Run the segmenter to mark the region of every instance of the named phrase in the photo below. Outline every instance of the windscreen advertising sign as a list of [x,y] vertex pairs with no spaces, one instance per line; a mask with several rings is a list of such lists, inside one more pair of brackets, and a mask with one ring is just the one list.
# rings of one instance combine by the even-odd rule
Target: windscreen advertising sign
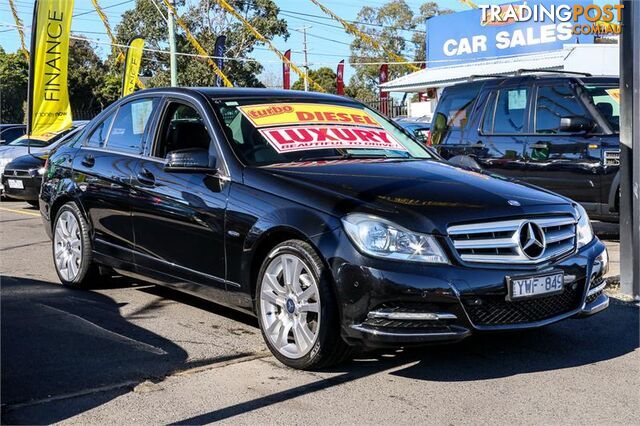
[[[498,5],[494,4],[479,5],[477,9],[432,17],[426,21],[426,46],[428,67],[437,67],[510,56],[562,49],[564,44],[585,43],[593,43],[594,38],[593,34],[578,34],[574,29],[583,25],[588,26],[592,24],[583,13],[574,15],[573,10],[574,6],[588,7],[593,3],[585,0],[572,1],[540,0]],[[525,19],[509,17],[504,18],[506,13],[515,10]],[[499,6],[503,15],[491,14]]]

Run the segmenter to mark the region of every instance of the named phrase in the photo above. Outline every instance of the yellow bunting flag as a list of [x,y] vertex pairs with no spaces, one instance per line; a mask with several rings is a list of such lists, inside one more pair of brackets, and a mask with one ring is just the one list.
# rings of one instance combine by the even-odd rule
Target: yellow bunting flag
[[126,55],[124,71],[123,75],[122,92],[123,97],[134,92],[140,68],[144,44],[144,39],[140,37],[135,37],[130,41]]
[[72,126],[72,116],[67,83],[69,51],[69,42],[74,0],[36,0],[32,25],[31,48],[29,75],[28,113],[27,125],[29,134],[33,136],[42,136],[67,129]]

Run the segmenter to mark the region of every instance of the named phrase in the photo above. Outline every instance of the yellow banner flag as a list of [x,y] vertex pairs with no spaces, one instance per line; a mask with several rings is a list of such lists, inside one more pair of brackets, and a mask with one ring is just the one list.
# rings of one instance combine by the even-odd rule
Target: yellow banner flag
[[123,97],[134,92],[140,68],[144,44],[144,39],[140,37],[134,37],[129,44],[126,55],[122,87],[122,95]]
[[69,41],[74,0],[36,0],[32,26],[31,49],[29,73],[29,94],[27,126],[29,135],[42,136],[54,132],[59,132],[72,126],[72,116],[67,83],[69,51]]

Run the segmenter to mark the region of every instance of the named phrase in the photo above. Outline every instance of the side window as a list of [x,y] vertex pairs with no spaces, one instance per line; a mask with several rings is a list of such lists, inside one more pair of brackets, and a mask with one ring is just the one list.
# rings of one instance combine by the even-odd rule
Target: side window
[[140,154],[142,151],[143,138],[148,126],[151,114],[158,101],[155,99],[143,99],[130,102],[119,107],[112,125],[107,143],[107,147],[112,150]]
[[168,106],[164,116],[159,139],[153,156],[165,158],[168,153],[178,150],[198,148],[208,150],[211,140],[201,115],[196,109],[186,104],[176,102],[172,102]]
[[521,133],[524,131],[527,103],[529,90],[525,88],[516,88],[512,89],[503,89],[498,92],[494,111],[493,122],[493,127],[489,133],[496,134],[508,134]]
[[85,146],[97,148],[103,148],[106,142],[108,133],[115,114],[113,113],[103,120],[101,124],[94,129],[86,140]]
[[[441,100],[432,121],[432,144],[437,145],[444,142],[448,133],[452,131],[463,131],[469,121],[472,107],[480,89],[480,85],[472,85],[457,89],[451,89]],[[450,141],[456,143],[461,141]]]
[[536,133],[549,134],[560,134],[564,133],[559,130],[561,117],[578,116],[589,118],[580,102],[578,101],[572,88],[567,84],[559,84],[552,86],[540,86],[538,89],[536,103]]

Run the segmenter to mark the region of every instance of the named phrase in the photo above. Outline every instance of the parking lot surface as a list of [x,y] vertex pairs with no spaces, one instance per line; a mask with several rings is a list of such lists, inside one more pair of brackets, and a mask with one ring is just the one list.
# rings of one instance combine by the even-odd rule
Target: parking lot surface
[[[636,424],[640,411],[639,311],[637,305],[614,300],[608,311],[584,320],[569,320],[540,329],[523,332],[475,336],[455,345],[358,354],[354,360],[324,372],[302,372],[283,367],[267,352],[255,319],[209,302],[160,287],[116,278],[108,287],[89,292],[62,288],[52,265],[51,245],[44,231],[37,211],[20,202],[1,202],[0,207],[1,348],[2,375],[1,396],[3,423],[48,423],[95,424],[170,423],[197,424],[221,421],[237,424],[359,423],[518,424],[549,423]],[[619,271],[615,236],[607,242],[612,258],[612,275]]]

